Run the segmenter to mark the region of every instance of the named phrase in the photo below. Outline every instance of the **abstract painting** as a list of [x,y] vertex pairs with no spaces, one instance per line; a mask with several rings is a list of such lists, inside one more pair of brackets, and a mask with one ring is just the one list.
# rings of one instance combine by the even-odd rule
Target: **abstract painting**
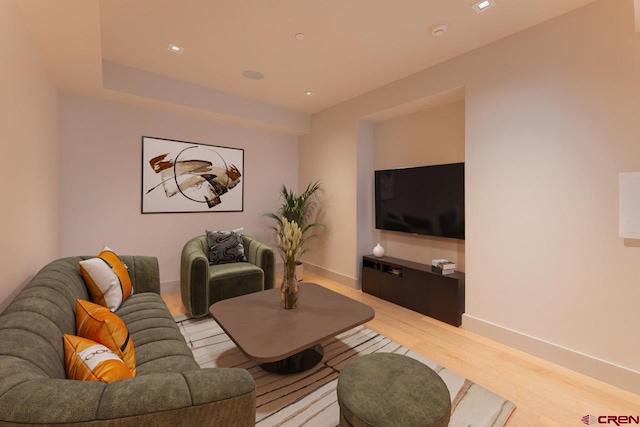
[[218,212],[243,211],[243,184],[244,150],[240,149],[142,136],[143,163],[142,168],[142,213]]

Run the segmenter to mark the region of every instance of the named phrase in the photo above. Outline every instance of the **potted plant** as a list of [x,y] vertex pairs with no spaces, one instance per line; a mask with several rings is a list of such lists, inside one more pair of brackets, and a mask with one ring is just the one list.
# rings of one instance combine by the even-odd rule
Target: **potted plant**
[[[283,282],[281,288],[281,294],[285,308],[293,308],[297,300],[297,287],[296,266],[301,264],[298,259],[308,250],[307,243],[318,235],[317,232],[323,225],[316,222],[311,222],[312,216],[318,206],[317,196],[325,192],[319,181],[309,184],[304,192],[298,195],[283,184],[280,195],[283,203],[277,212],[266,214],[277,222],[274,228],[276,236],[276,248],[283,260],[285,267]],[[288,300],[289,304],[285,304]]]

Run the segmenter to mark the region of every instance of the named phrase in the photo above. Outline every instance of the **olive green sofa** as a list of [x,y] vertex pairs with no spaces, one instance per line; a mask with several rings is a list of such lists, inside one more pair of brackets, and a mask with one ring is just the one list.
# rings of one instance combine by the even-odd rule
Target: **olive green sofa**
[[243,237],[244,252],[248,261],[214,265],[209,265],[209,247],[206,235],[197,236],[186,243],[183,248],[181,258],[181,296],[183,304],[193,317],[201,317],[207,315],[210,306],[217,301],[229,298],[273,288],[275,281],[275,252],[271,247],[246,234]]
[[128,267],[135,293],[126,300],[116,312],[128,327],[136,351],[137,372],[135,377],[111,383],[77,381],[66,378],[62,335],[76,333],[75,315],[76,299],[88,300],[89,296],[79,270],[78,261],[89,257],[72,257],[56,260],[44,267],[19,293],[0,316],[0,426],[34,425],[113,426],[253,426],[255,422],[255,384],[249,373],[244,369],[221,368],[200,369],[174,320],[159,294],[160,288],[157,258],[141,256],[121,256]]

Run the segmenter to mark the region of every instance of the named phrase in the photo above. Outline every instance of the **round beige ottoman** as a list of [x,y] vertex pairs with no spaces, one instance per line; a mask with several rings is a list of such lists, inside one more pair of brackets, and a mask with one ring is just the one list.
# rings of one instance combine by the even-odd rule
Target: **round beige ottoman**
[[358,358],[347,365],[339,375],[337,389],[341,426],[366,427],[413,427],[439,427],[448,425],[451,408],[450,394],[443,380],[431,369],[418,361],[406,356],[390,353],[372,353]]

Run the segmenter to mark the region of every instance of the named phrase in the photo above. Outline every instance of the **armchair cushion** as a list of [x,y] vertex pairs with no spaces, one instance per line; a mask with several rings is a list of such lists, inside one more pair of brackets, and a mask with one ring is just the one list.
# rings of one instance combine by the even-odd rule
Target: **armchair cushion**
[[218,301],[240,295],[261,291],[263,290],[264,276],[263,270],[256,265],[246,262],[244,263],[237,263],[220,265],[209,269],[209,284],[210,288],[209,292],[215,301]]

